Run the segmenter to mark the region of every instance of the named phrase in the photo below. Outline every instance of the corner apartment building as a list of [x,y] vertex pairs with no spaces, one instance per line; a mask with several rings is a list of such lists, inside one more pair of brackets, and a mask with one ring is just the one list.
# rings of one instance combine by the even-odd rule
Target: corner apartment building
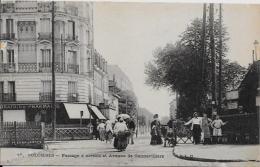
[[[51,33],[52,27],[52,19],[51,15],[52,5],[51,1],[38,1],[34,0],[30,1],[11,1],[2,1],[1,7],[0,32],[1,46],[3,46],[0,52],[0,112],[2,121],[35,121],[36,117],[44,118],[46,122],[50,122],[51,118],[51,106],[52,78],[51,74],[52,58],[52,37]],[[56,85],[57,115],[62,112],[62,103],[89,103],[93,104],[93,96],[97,99],[100,97],[94,94],[98,80],[93,78],[98,73],[104,73],[104,69],[98,70],[100,67],[96,65],[93,54],[94,50],[93,43],[93,4],[89,2],[55,1],[55,22],[54,26],[55,40],[55,63]]]

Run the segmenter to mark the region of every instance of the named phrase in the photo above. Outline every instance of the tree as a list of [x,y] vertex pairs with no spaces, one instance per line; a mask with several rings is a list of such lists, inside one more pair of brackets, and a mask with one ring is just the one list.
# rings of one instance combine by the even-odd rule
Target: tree
[[[156,49],[154,53],[154,59],[147,64],[145,69],[145,73],[147,76],[145,83],[157,89],[162,87],[166,87],[173,91],[178,92],[179,96],[177,118],[186,118],[192,115],[193,111],[205,111],[209,102],[208,95],[210,94],[211,86],[211,68],[209,31],[206,31],[205,44],[205,56],[202,55],[202,19],[195,19],[180,36],[180,39],[174,44],[166,44],[165,47]],[[214,29],[216,62],[218,62],[219,48],[218,50],[219,43],[218,36],[222,35],[223,43],[222,68],[223,92],[234,83],[237,77],[243,75],[243,67],[236,63],[231,63],[224,57],[228,49],[226,42],[228,40],[226,28],[223,26],[221,35],[216,28]],[[217,19],[214,23],[214,27],[219,27],[219,23]],[[209,23],[207,20],[207,26]]]

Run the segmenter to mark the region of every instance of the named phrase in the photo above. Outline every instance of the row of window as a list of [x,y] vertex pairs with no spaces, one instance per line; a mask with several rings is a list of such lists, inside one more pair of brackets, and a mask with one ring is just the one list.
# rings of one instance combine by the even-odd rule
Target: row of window
[[[52,62],[51,50],[49,49],[41,49],[41,62],[44,64],[50,64],[48,63]],[[77,52],[75,51],[68,51],[68,63],[66,64],[77,65]],[[14,50],[7,50],[7,63],[9,64],[13,64],[15,63],[14,56]],[[1,65],[4,61],[4,57],[3,50],[0,50],[0,63]],[[19,48],[18,50],[20,51],[19,54],[22,58],[23,53],[29,53],[25,50],[23,50]]]
[[[18,21],[18,35],[19,39],[28,38],[35,38],[36,32],[36,22],[34,21]],[[41,18],[40,21],[40,33],[46,34],[50,34],[51,30],[51,22],[50,18]],[[60,37],[62,33],[64,39],[65,29],[65,22],[63,21],[57,20],[59,21],[55,21],[54,33],[57,38],[61,38]],[[67,24],[68,32],[68,36],[71,40],[75,40],[76,39],[75,30],[75,22],[71,20],[68,20]],[[6,19],[6,33],[9,34],[13,34],[14,32],[14,20],[12,19]],[[88,45],[90,42],[90,31],[86,29],[85,35],[84,37],[84,32],[82,27],[80,27],[80,37],[82,41],[84,40]],[[2,30],[3,26],[2,21],[0,18],[0,32],[2,35]]]
[[[47,93],[45,94],[51,93],[52,89],[52,84],[51,80],[43,80],[45,81],[41,81],[42,87],[41,93]],[[77,90],[78,90],[77,86],[77,82],[73,81],[69,81],[68,84],[68,94],[77,94]],[[7,90],[8,94],[15,94],[16,90],[15,92],[15,81],[8,81],[8,88]],[[0,95],[3,95],[4,93],[4,83],[2,80],[0,83]]]

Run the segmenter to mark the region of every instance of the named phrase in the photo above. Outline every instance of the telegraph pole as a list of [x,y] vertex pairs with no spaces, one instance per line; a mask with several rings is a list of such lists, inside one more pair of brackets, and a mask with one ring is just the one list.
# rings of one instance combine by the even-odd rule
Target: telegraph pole
[[56,140],[56,101],[55,97],[56,93],[55,86],[55,46],[54,27],[55,19],[54,21],[55,13],[55,3],[56,2],[52,1],[52,103],[53,117],[52,124],[53,136],[53,140]]
[[214,31],[214,5],[212,2],[210,5],[209,18],[210,38],[210,44],[211,62],[211,80],[212,84],[211,88],[212,98],[212,112],[216,111],[215,110],[216,104],[216,76],[215,71],[216,73],[216,66],[215,49]]
[[203,16],[202,29],[201,46],[201,56],[200,60],[202,60],[202,64],[199,63],[199,66],[202,65],[201,66],[201,67],[202,68],[198,67],[202,70],[200,71],[201,73],[201,84],[202,86],[200,90],[201,90],[201,94],[202,94],[200,101],[200,106],[203,107],[203,102],[205,95],[205,90],[204,88],[206,87],[205,83],[206,77],[205,79],[207,66],[206,63],[207,65],[206,50],[205,40],[206,32],[206,14],[207,16],[206,11],[207,5],[205,2],[203,5]]
[[222,50],[222,4],[219,4],[219,79],[218,77],[219,81],[219,85],[218,100],[218,113],[222,112],[221,111],[222,93],[222,53],[223,55]]
[[206,62],[205,64],[206,60],[205,48],[205,44],[206,28],[206,8],[207,6],[205,2],[203,5],[203,21],[202,25],[203,23],[202,28],[202,42],[201,40],[202,44],[201,54],[202,58],[202,80],[204,83],[205,77],[205,72],[206,66],[205,68],[206,64],[205,66]]

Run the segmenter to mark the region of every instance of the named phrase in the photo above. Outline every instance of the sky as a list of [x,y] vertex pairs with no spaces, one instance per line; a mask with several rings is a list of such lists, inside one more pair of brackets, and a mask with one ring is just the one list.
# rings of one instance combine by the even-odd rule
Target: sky
[[[187,3],[183,4],[179,3],[158,3],[102,2],[94,2],[94,41],[95,47],[103,56],[107,60],[109,64],[116,64],[126,73],[133,84],[135,94],[137,95],[140,107],[144,107],[153,113],[157,113],[161,116],[169,116],[169,103],[175,97],[168,90],[164,89],[155,90],[145,84],[145,76],[144,72],[146,64],[153,59],[153,51],[159,47],[163,47],[168,43],[174,43],[179,39],[179,35],[182,33],[192,20],[198,17],[202,17],[202,10],[203,4],[198,3],[196,4]],[[230,39],[227,43],[229,50],[227,54],[228,58],[245,66],[252,62],[252,52],[254,40],[260,40],[260,5],[232,4],[223,4],[223,22],[227,29]],[[215,5],[216,9],[219,6]]]

